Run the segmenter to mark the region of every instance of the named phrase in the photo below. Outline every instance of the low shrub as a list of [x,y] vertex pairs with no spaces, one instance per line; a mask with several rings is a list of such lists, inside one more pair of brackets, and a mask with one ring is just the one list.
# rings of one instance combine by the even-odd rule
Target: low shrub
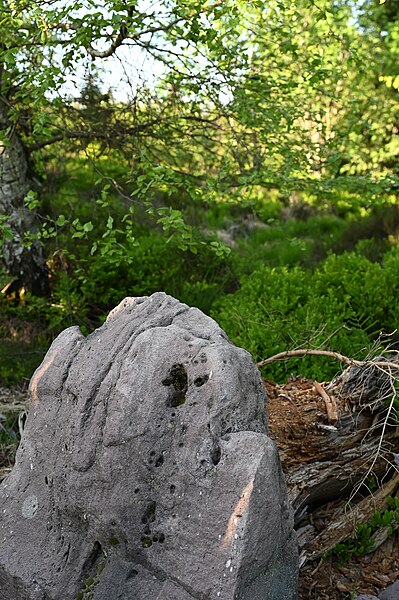
[[[389,331],[399,319],[397,299],[399,254],[392,251],[381,266],[356,253],[345,253],[339,256],[331,255],[313,272],[297,267],[292,268],[263,266],[242,279],[240,290],[215,302],[212,313],[235,343],[247,349],[257,361],[285,350],[303,347],[333,349],[349,356],[364,357],[371,341],[380,330]],[[333,377],[339,368],[336,362],[324,357],[308,357],[300,359],[274,363],[268,366],[264,375],[282,381],[292,372],[318,379]]]

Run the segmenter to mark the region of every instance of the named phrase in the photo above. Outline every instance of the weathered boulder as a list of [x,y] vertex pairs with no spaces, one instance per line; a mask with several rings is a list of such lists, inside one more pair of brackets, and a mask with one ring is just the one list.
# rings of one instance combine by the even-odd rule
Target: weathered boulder
[[15,466],[0,488],[0,600],[150,600],[294,600],[297,596],[298,557],[291,512],[276,447],[268,437],[265,410],[265,396],[261,378],[248,353],[233,346],[214,320],[160,292],[148,298],[127,298],[111,312],[105,324],[85,339],[77,326],[67,329],[56,339],[30,382],[31,406]]

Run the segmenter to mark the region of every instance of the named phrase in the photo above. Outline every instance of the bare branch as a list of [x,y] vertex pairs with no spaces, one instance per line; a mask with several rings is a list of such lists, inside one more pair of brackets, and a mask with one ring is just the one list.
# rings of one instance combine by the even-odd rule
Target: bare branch
[[337,405],[335,399],[329,395],[319,382],[315,380],[313,384],[316,390],[324,400],[326,407],[328,419],[329,423],[333,423],[337,421],[339,417]]
[[349,365],[359,365],[357,366],[369,365],[383,368],[387,368],[399,369],[399,363],[388,361],[360,361],[345,356],[337,352],[323,350],[303,349],[299,349],[281,352],[271,357],[257,363],[256,366],[260,368],[275,361],[287,358],[309,356],[325,356],[337,359],[339,361]]

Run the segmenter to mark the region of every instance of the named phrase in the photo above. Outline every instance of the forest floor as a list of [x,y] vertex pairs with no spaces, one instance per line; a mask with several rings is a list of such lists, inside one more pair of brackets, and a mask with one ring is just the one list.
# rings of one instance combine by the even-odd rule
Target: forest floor
[[[341,566],[334,556],[307,563],[300,570],[300,592],[298,600],[350,600],[360,593],[373,595],[377,595],[384,589],[399,579],[399,536],[397,531],[394,536],[389,537],[377,550],[364,556],[351,559]],[[268,406],[270,435],[277,442],[284,437],[286,449],[288,440],[292,442],[292,454],[280,453],[284,471],[294,462],[309,461],[315,458],[311,454],[311,444],[307,443],[307,436],[314,426],[313,418],[315,406],[324,411],[323,403],[312,382],[303,378],[296,378],[283,385],[277,385],[271,382],[265,382],[269,398]],[[18,441],[18,416],[27,409],[27,391],[25,387],[0,387],[0,482],[12,468]],[[345,507],[341,499],[320,507],[312,513],[312,524],[316,532],[323,530],[331,521],[332,516]],[[11,423],[12,429],[11,435],[6,434]]]
[[[376,596],[387,587],[399,579],[399,535],[397,531],[373,552],[350,560],[341,565],[336,557],[331,556],[307,563],[300,569],[300,591],[299,600],[350,600],[362,593]],[[312,451],[313,447],[312,438],[315,433],[315,414],[325,413],[324,401],[313,385],[313,381],[301,377],[290,380],[285,384],[277,385],[272,382],[265,381],[269,399],[268,409],[270,434],[279,448],[285,448],[279,453],[285,473],[293,464],[314,462],[317,458]],[[347,498],[334,500],[317,508],[310,514],[310,521],[315,529],[316,534],[325,529],[337,515],[344,512],[347,507]]]

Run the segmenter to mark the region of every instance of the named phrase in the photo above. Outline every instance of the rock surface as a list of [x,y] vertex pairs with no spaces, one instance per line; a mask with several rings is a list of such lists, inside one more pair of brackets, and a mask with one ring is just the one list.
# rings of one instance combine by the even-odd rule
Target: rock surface
[[379,599],[380,600],[398,600],[399,598],[399,580],[393,584],[380,593],[378,597]]
[[56,339],[30,382],[31,406],[15,466],[0,487],[0,600],[149,600],[294,600],[297,596],[298,558],[292,519],[277,451],[267,434],[264,391],[261,378],[248,353],[232,345],[214,320],[160,292],[148,298],[126,298],[109,316],[105,324],[85,339],[77,326],[67,329]]

